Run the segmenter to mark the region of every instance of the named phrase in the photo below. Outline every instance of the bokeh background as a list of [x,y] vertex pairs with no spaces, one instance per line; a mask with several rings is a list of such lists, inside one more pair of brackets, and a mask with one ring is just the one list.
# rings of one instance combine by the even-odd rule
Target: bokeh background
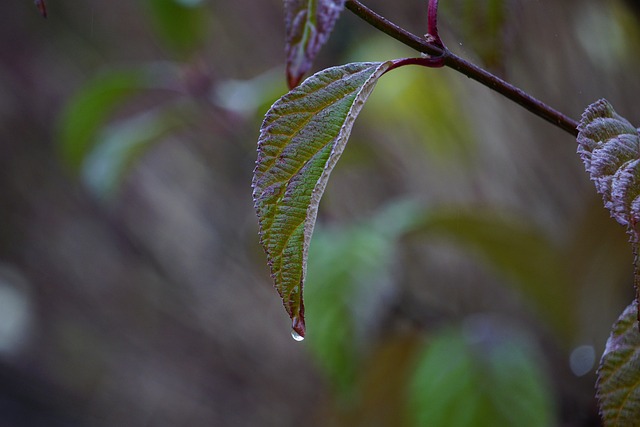
[[[261,119],[271,103],[285,93],[282,1],[198,0],[47,0],[49,18],[44,20],[28,0],[3,3],[0,18],[0,426],[571,426],[599,426],[594,396],[595,370],[613,322],[633,297],[632,256],[623,228],[610,219],[576,155],[574,138],[453,71],[406,67],[384,76],[358,120],[344,156],[332,176],[320,208],[317,231],[312,244],[307,290],[308,338],[301,344],[290,338],[290,323],[273,288],[258,237],[250,186]],[[440,26],[444,41],[454,52],[486,67],[575,119],[592,101],[605,96],[631,123],[640,123],[640,8],[637,1],[603,0],[441,0]],[[345,11],[314,69],[346,63],[416,55]],[[426,2],[369,0],[365,4],[416,34],[426,33]]]

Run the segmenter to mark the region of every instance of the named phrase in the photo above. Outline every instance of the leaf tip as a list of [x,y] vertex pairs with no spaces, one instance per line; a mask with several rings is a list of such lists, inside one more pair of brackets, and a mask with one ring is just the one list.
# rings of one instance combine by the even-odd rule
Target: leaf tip
[[292,317],[292,334],[293,338],[297,341],[301,341],[304,339],[306,331],[305,319],[304,318],[303,310],[301,309],[299,314]]

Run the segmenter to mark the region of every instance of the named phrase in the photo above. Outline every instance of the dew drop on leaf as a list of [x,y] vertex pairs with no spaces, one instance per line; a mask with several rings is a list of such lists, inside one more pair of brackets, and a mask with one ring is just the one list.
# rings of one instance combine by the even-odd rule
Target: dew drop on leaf
[[294,330],[292,330],[291,333],[291,335],[294,340],[299,342],[304,340],[304,336],[300,335],[299,333]]

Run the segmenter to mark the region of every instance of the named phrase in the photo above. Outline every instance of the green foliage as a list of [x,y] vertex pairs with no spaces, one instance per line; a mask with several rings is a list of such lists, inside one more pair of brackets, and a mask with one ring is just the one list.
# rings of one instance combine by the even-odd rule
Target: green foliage
[[149,146],[187,123],[177,115],[173,108],[158,108],[113,123],[105,127],[96,138],[96,146],[87,156],[83,165],[82,174],[83,180],[94,194],[102,198],[110,196],[116,191],[121,180],[125,175],[131,165],[147,150]]
[[442,208],[426,211],[413,230],[431,239],[440,236],[451,240],[470,250],[490,265],[500,274],[507,278],[538,304],[539,308],[547,314],[557,330],[567,336],[573,331],[571,295],[567,292],[569,280],[564,267],[564,259],[560,250],[539,230],[523,219],[486,209],[462,210],[458,208]]
[[124,102],[134,96],[144,91],[154,89],[169,89],[168,83],[176,78],[177,68],[168,64],[154,64],[149,66],[122,70],[111,70],[100,75],[84,85],[80,91],[69,101],[60,119],[60,151],[63,159],[73,170],[80,170],[83,161],[96,144],[98,132],[105,123]]
[[[366,392],[353,390],[362,383],[364,356],[373,339],[365,333],[397,289],[398,249],[407,236],[427,238],[445,237],[490,258],[500,274],[513,274],[515,282],[522,282],[526,293],[549,283],[558,283],[557,271],[538,269],[542,272],[529,279],[527,271],[538,262],[554,263],[547,258],[558,256],[549,242],[536,236],[540,234],[524,221],[519,222],[485,212],[461,213],[454,209],[424,207],[411,201],[392,202],[371,218],[351,226],[317,230],[310,249],[309,272],[306,290],[309,323],[312,327],[308,335],[308,346],[342,397],[352,398]],[[522,333],[484,316],[470,317],[465,329],[445,332],[430,341],[415,357],[415,368],[407,371],[410,381],[408,395],[412,425],[446,426],[453,425],[516,425],[507,423],[526,415],[528,426],[550,426],[553,412],[534,344]],[[473,338],[468,332],[480,333],[480,327],[486,327],[487,336]],[[457,414],[466,417],[457,424],[451,416]],[[556,297],[551,293],[544,302],[548,303]]]
[[544,373],[539,366],[535,346],[525,338],[521,331],[511,330],[498,320],[480,316],[468,318],[463,328],[444,331],[432,337],[417,358],[415,370],[407,391],[411,426],[446,427],[464,427],[468,426],[489,427],[515,426],[528,427],[544,427],[553,425],[553,412],[552,399],[548,392]]
[[159,36],[163,39],[167,46],[179,55],[187,57],[196,52],[205,39],[206,33],[206,25],[204,9],[204,1],[200,0],[147,0],[147,4],[150,12],[152,23]]
[[[120,118],[118,112],[134,105],[142,97],[158,90],[175,91],[182,86],[182,71],[178,64],[166,62],[157,62],[126,68],[113,68],[107,70],[83,85],[76,95],[69,101],[59,120],[59,151],[64,162],[75,172],[80,173],[86,185],[96,196],[103,197],[111,195],[127,170],[141,154],[153,144],[186,124],[185,115],[186,103],[170,101]],[[200,0],[148,0],[147,4],[153,26],[164,43],[179,56],[188,57],[196,53],[206,36],[205,25],[204,3]]]
[[598,373],[597,396],[599,400],[602,418],[606,427],[621,426],[640,426],[640,335],[637,317],[639,302],[635,301],[625,309],[614,326],[610,337],[607,342],[606,348],[601,360]]
[[416,203],[402,201],[390,204],[368,220],[350,226],[331,228],[320,228],[316,231],[309,252],[309,277],[305,287],[307,299],[307,317],[313,328],[308,337],[308,345],[336,387],[344,396],[349,395],[360,370],[361,359],[371,337],[366,336],[367,325],[374,322],[385,300],[393,293],[394,287],[393,271],[399,239],[406,233],[422,210]]

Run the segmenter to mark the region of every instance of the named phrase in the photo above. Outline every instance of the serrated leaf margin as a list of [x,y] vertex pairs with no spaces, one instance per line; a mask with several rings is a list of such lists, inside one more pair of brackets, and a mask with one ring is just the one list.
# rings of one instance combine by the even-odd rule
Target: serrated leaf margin
[[[596,396],[599,402],[599,410],[605,427],[622,426],[638,426],[640,422],[640,335],[637,316],[638,304],[635,300],[623,312],[614,325],[599,366],[597,373],[598,378],[596,386],[597,390]],[[628,407],[634,402],[634,406]],[[618,398],[621,397],[621,404]]]

